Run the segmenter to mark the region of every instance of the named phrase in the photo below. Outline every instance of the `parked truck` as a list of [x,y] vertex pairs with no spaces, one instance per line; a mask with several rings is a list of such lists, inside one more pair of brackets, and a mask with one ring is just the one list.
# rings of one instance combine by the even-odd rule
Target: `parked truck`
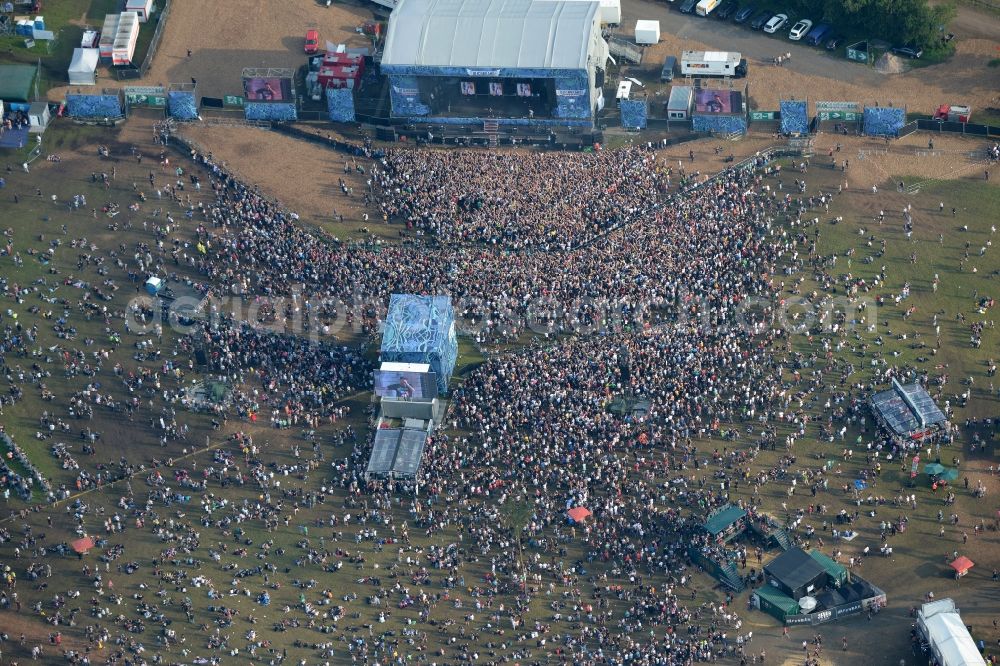
[[708,51],[683,51],[681,61],[681,72],[683,76],[706,77],[727,77],[742,78],[747,75],[748,67],[747,59],[743,59],[740,52]]
[[967,105],[952,105],[944,104],[939,106],[933,117],[936,120],[965,123],[969,123],[971,119],[971,108]]

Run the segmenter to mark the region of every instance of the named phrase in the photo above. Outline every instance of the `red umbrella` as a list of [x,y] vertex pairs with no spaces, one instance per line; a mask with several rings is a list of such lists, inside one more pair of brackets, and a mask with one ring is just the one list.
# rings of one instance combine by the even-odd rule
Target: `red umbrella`
[[963,555],[954,560],[950,565],[954,570],[960,574],[963,574],[974,566],[974,562],[967,557]]
[[85,537],[74,541],[70,544],[75,553],[83,554],[86,553],[95,546],[95,540],[91,537]]
[[567,513],[568,517],[575,522],[583,522],[588,517],[592,515],[592,512],[586,508],[577,506],[571,509]]

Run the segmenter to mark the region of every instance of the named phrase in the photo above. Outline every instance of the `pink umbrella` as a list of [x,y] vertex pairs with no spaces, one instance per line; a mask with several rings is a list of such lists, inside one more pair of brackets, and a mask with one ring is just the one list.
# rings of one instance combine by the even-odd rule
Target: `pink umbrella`
[[74,541],[71,544],[72,549],[79,554],[84,554],[86,553],[95,546],[95,541],[93,537],[85,537]]
[[581,523],[588,517],[592,515],[592,512],[586,508],[577,506],[571,509],[567,513],[568,517],[575,522]]

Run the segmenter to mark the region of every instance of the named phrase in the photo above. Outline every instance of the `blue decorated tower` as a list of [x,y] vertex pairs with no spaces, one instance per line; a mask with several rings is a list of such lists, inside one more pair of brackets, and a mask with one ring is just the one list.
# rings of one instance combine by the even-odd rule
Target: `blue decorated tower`
[[429,364],[432,371],[436,373],[439,394],[446,394],[449,380],[456,364],[458,349],[454,310],[448,296],[424,296],[408,294],[393,294],[390,299],[380,350],[381,361]]

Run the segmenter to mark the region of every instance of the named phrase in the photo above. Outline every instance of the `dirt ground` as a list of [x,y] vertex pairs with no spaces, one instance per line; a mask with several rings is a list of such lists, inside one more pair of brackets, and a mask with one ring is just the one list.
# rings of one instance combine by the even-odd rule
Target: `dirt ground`
[[[810,168],[828,169],[835,158],[838,171],[846,159],[849,163],[843,179],[848,187],[861,187],[867,189],[874,185],[881,187],[891,179],[902,177],[906,186],[929,180],[952,180],[962,178],[984,179],[981,153],[987,144],[983,139],[948,135],[931,136],[925,133],[917,133],[888,143],[867,137],[851,136],[845,137],[822,132],[815,137],[815,154],[809,161]],[[786,145],[785,139],[774,136],[751,135],[734,142],[706,139],[678,145],[659,151],[659,155],[690,171],[697,170],[704,174],[715,173],[725,167],[724,158],[730,153],[737,160],[769,147]],[[928,149],[928,139],[933,139],[934,149]],[[694,162],[690,160],[689,150],[694,152]],[[716,155],[716,147],[722,148]]]
[[[275,132],[254,128],[193,125],[183,126],[183,136],[209,151],[250,182],[258,185],[272,198],[281,201],[306,222],[326,227],[334,220],[334,214],[344,216],[345,221],[364,222],[360,199],[364,181],[352,174],[344,174],[344,166],[348,159],[346,155],[313,144],[293,139]],[[356,190],[354,196],[345,196],[338,185],[342,177]]]
[[[751,108],[777,109],[779,99],[799,98],[856,101],[863,105],[888,104],[905,107],[910,112],[930,113],[940,104],[946,102],[969,104],[978,109],[1000,106],[1000,70],[986,66],[989,60],[996,57],[1000,43],[996,40],[971,39],[958,42],[955,56],[946,63],[910,70],[897,74],[884,74],[877,88],[857,84],[844,75],[843,68],[855,66],[845,62],[841,65],[832,60],[829,76],[808,75],[796,71],[794,56],[787,66],[778,67],[762,62],[751,63],[748,78]],[[643,61],[662,63],[666,55],[679,53],[683,50],[710,50],[721,46],[680,39],[668,32],[662,32],[660,43],[648,49]]]
[[[334,210],[348,222],[364,224],[364,208],[358,198],[366,182],[355,174],[344,174],[345,155],[317,145],[296,140],[275,132],[251,128],[184,125],[182,134],[225,161],[251,182],[257,184],[272,197],[280,200],[309,222],[329,228]],[[862,137],[841,137],[822,133],[816,137],[816,155],[810,160],[812,169],[827,167],[830,163],[829,151],[834,149],[838,167],[846,158],[850,163],[844,178],[849,187],[870,189],[873,184],[882,187],[894,177],[904,177],[904,185],[931,179],[984,178],[978,160],[969,156],[985,148],[983,140],[945,135],[934,137],[934,151],[927,150],[928,134],[917,133],[888,144]],[[772,146],[785,145],[785,140],[774,136],[751,135],[736,142],[707,139],[682,144],[657,152],[665,164],[706,175],[715,173],[726,166],[724,159],[731,153],[737,161]],[[344,197],[337,183],[343,177],[355,191],[355,197]],[[836,143],[841,143],[841,152],[836,152]],[[861,151],[870,151],[860,160]],[[689,151],[694,153],[694,162],[690,160]]]
[[[358,47],[369,45],[369,40],[355,30],[374,15],[363,3],[349,4],[339,1],[328,8],[314,0],[288,0],[281,2],[266,0],[217,0],[209,3],[175,0],[159,47],[150,70],[144,80],[119,82],[105,75],[98,80],[101,87],[116,88],[128,85],[168,85],[197,79],[199,94],[217,97],[242,94],[241,74],[244,67],[298,68],[305,63],[304,38],[307,27],[314,26],[319,30],[321,46],[327,41]],[[63,100],[68,86],[49,90],[49,100]]]

